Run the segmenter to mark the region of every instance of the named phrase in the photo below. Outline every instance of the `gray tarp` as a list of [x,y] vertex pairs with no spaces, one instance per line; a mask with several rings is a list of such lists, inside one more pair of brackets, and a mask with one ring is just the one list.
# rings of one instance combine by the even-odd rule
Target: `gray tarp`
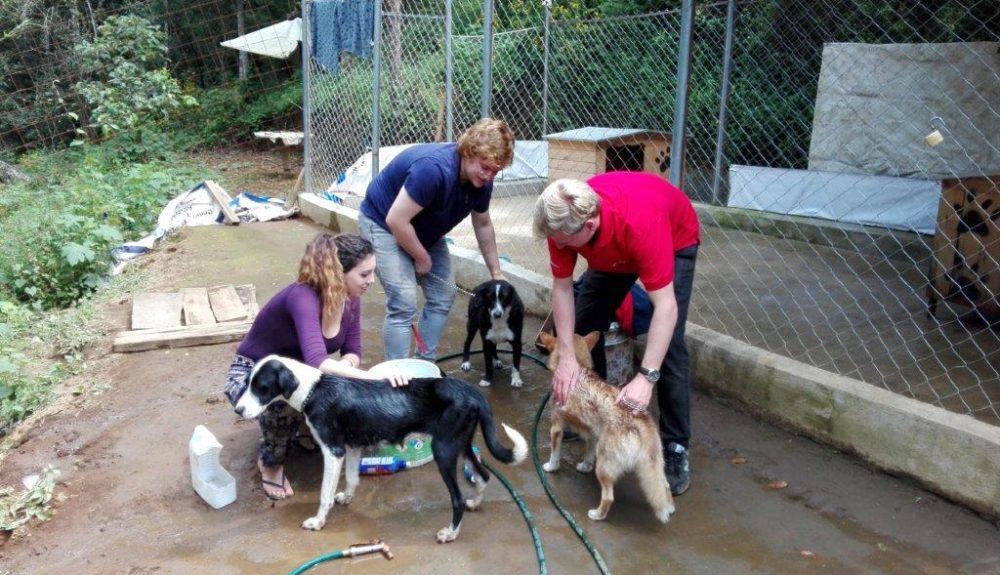
[[[1000,44],[989,42],[969,43],[871,45],[867,44],[828,44],[824,46],[810,146],[809,169],[831,172],[915,177],[928,179],[1000,174]],[[940,129],[945,138],[939,146],[929,147],[923,138],[935,128]]]

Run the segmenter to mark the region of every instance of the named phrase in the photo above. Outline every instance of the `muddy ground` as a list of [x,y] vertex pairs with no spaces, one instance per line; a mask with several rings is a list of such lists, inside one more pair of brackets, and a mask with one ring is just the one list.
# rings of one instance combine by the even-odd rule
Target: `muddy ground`
[[[110,353],[110,336],[127,327],[130,300],[123,298],[104,309],[105,340],[88,354],[87,381],[101,393],[70,394],[79,381],[66,382],[63,399],[17,431],[18,443],[0,467],[0,485],[17,485],[23,477],[51,463],[63,471],[53,520],[34,524],[0,548],[0,569],[15,573],[219,573],[286,573],[313,557],[379,536],[389,543],[396,557],[391,563],[379,557],[340,560],[318,566],[309,573],[537,573],[539,565],[528,525],[505,488],[493,481],[481,512],[467,514],[458,542],[436,545],[433,534],[448,522],[450,507],[437,471],[428,466],[386,477],[364,478],[352,505],[335,508],[323,532],[302,531],[298,524],[316,510],[321,470],[320,457],[296,452],[287,465],[297,495],[277,504],[263,497],[254,464],[258,434],[254,423],[238,421],[220,393],[235,343],[127,354]],[[992,522],[903,481],[874,472],[850,457],[778,429],[696,393],[694,400],[693,480],[690,492],[677,499],[678,512],[666,527],[657,523],[629,477],[620,483],[615,506],[606,522],[594,523],[585,517],[600,493],[595,479],[571,470],[580,444],[568,446],[562,472],[549,477],[558,499],[576,519],[613,573],[886,573],[891,574],[1000,573],[1000,533]],[[253,283],[261,303],[292,279],[304,245],[320,229],[304,220],[188,229],[137,262],[149,275],[148,290]],[[594,561],[546,496],[531,460],[511,469],[496,464],[523,498],[541,540],[546,569],[552,573],[599,573]],[[238,480],[238,500],[223,509],[213,510],[192,491],[186,449],[194,426],[205,423],[223,443],[222,463]],[[511,389],[507,372],[486,392],[500,418],[528,435],[548,385],[547,372],[527,359],[523,367],[525,388]],[[241,189],[274,195],[294,183],[294,174],[283,173],[278,155],[222,151],[215,156],[230,163],[223,184],[233,195]],[[385,298],[375,288],[366,295],[364,334],[366,366],[381,359],[380,327]],[[464,335],[465,295],[457,301],[441,353],[459,352]],[[480,379],[481,362],[464,375],[452,359],[441,367],[473,383]],[[530,345],[540,322],[532,318],[522,338]],[[548,456],[544,422],[539,437],[541,459]]]

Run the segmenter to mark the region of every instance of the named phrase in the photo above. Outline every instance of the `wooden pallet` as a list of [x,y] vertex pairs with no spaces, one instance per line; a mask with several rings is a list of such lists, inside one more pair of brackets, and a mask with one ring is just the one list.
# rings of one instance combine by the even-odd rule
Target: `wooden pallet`
[[205,345],[237,341],[247,333],[259,309],[256,299],[255,286],[248,284],[239,286],[224,285],[207,288],[185,288],[175,292],[142,293],[134,295],[130,330],[117,333],[113,342],[113,352],[131,352],[155,349]]

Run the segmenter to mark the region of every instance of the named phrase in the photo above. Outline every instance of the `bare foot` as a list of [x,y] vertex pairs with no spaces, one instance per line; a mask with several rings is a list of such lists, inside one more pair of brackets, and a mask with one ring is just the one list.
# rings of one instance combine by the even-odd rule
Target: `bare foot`
[[294,492],[286,476],[282,465],[267,467],[258,459],[258,465],[261,475],[261,486],[264,491],[266,496],[273,500],[281,500],[292,496]]

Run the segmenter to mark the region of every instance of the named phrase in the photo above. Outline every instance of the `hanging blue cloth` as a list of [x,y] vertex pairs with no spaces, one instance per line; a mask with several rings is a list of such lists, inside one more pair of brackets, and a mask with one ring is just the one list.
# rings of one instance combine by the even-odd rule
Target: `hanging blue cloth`
[[310,26],[313,58],[328,72],[335,75],[339,72],[339,53],[346,51],[366,59],[371,58],[374,23],[374,0],[314,0],[311,5]]

